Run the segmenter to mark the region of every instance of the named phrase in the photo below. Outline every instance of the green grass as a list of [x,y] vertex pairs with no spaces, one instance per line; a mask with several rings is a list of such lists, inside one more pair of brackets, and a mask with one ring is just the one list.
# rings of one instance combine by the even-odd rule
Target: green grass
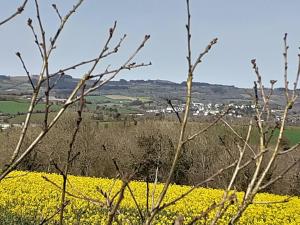
[[[287,141],[288,141],[288,144],[291,148],[291,146],[297,144],[299,141],[300,143],[300,127],[288,126],[286,126],[283,135],[284,140]],[[250,143],[253,144],[259,143],[259,137],[258,130],[255,128],[252,133],[250,140]],[[276,129],[270,143],[272,144],[270,145],[274,145],[276,144],[279,133],[279,129]],[[244,137],[246,134],[244,129],[243,134]]]
[[[31,117],[31,122],[34,123],[42,123],[44,119],[45,115],[44,113],[33,113]],[[26,115],[17,115],[9,119],[9,123],[21,123],[25,121]],[[63,115],[61,119],[63,119],[67,117],[70,118],[74,118],[75,121],[77,117],[77,112],[71,111],[72,110],[67,110],[67,112]],[[91,118],[92,114],[87,112],[86,112],[82,115],[84,120],[85,119]],[[49,120],[51,120],[55,117],[57,113],[55,112],[50,112],[48,116]]]
[[[1,112],[6,114],[15,115],[19,113],[25,113],[29,110],[28,109],[30,103],[26,101],[22,100],[18,101],[0,101],[0,112]],[[37,104],[34,110],[35,111],[39,110],[43,111],[45,108],[45,104],[39,103],[41,104]],[[52,107],[51,105],[51,110],[56,110],[60,107],[57,105],[53,105]]]
[[[290,145],[294,145],[298,143],[299,141],[300,143],[300,127],[286,127],[285,131],[284,132],[284,138],[285,136],[288,140]],[[279,133],[279,130],[276,130],[275,132],[275,136],[277,137]]]
[[138,97],[134,97],[118,95],[111,95],[101,96],[103,95],[97,96],[99,95],[93,96],[91,95],[86,97],[87,100],[96,103],[100,103],[109,102],[113,103],[126,102],[130,102],[135,100],[138,99],[143,102],[147,102],[151,101],[151,98],[149,97],[142,97],[144,96]]
[[[29,106],[29,102],[19,101],[0,101],[0,112],[8,114],[15,114],[27,112]],[[43,106],[44,107],[42,104],[38,104],[36,107],[36,110],[43,110]]]
[[112,100],[104,96],[86,96],[86,100],[91,102],[94,103],[102,103]]
[[133,100],[123,99],[115,99],[104,96],[87,96],[86,99],[88,101],[94,103],[92,104],[107,105],[112,105],[123,104],[131,102]]

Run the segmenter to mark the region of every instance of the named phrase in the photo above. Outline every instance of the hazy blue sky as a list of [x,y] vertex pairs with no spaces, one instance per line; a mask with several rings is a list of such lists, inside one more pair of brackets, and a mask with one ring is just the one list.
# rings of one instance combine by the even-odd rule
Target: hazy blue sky
[[[227,84],[244,87],[251,87],[255,78],[249,61],[255,57],[265,80],[278,79],[282,85],[283,64],[282,55],[283,46],[282,37],[286,31],[289,35],[290,55],[289,72],[292,79],[296,73],[298,48],[300,44],[300,0],[191,0],[192,26],[192,43],[194,58],[202,50],[212,38],[219,37],[219,42],[195,72],[195,81],[214,83]],[[122,74],[117,78],[134,79],[163,79],[180,82],[186,79],[186,33],[185,29],[186,17],[186,11],[185,0],[86,0],[76,14],[71,18],[57,44],[57,49],[50,60],[52,70],[84,60],[95,56],[107,37],[107,29],[112,25],[114,20],[118,20],[117,34],[114,39],[116,43],[124,32],[129,35],[121,50],[119,56],[104,61],[99,70],[109,64],[113,65],[121,62],[137,45],[143,38],[144,34],[150,34],[151,38],[149,43],[139,55],[137,61],[152,62],[153,66]],[[28,65],[31,73],[38,73],[41,65],[38,53],[33,41],[32,35],[26,24],[27,18],[31,17],[35,21],[34,1],[30,0],[24,13],[13,21],[0,27],[0,74],[17,75],[23,74],[23,70],[14,52],[20,51]],[[49,39],[58,25],[58,20],[51,6],[55,2],[63,14],[75,1],[68,0],[50,1],[43,0],[41,5],[42,17]],[[15,8],[22,1],[0,0],[0,21],[16,9]],[[70,73],[74,76],[79,76],[84,70]]]

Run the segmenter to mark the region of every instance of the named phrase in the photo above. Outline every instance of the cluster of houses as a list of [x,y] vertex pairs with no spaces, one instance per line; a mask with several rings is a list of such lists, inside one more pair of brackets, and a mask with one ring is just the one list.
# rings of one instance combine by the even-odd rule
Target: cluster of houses
[[[221,113],[226,109],[229,107],[228,116],[231,116],[239,118],[250,114],[254,112],[255,106],[256,105],[246,104],[231,103],[227,105],[216,103],[204,103],[192,102],[191,107],[191,112],[193,116],[202,116],[217,115]],[[170,106],[164,107],[166,108],[154,109],[146,110],[147,113],[161,113],[165,114],[174,112],[174,110],[179,113],[184,111],[185,107],[185,104],[181,104],[172,107]]]
[[22,124],[13,124],[2,122],[0,122],[0,131],[3,130],[5,130],[13,127],[17,127],[21,128],[23,126],[23,122]]

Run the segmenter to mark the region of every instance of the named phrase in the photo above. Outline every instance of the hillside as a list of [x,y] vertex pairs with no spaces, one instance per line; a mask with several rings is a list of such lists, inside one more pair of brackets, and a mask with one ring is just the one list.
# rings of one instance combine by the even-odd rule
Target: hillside
[[[135,97],[142,96],[146,96],[156,100],[167,98],[174,99],[183,100],[185,93],[185,82],[179,83],[163,80],[131,80],[127,81],[123,79],[117,81],[111,81],[96,93],[105,95],[109,94],[116,95],[122,95]],[[252,90],[228,85],[212,84],[197,82],[193,82],[193,97],[194,101],[223,103],[236,102],[250,101]],[[26,76],[10,76],[0,75],[0,95],[22,95],[31,93],[31,87]],[[79,79],[66,75],[57,83],[57,85],[53,91],[57,96],[65,96],[70,93],[77,83]],[[282,93],[282,89],[279,88],[275,90],[272,103],[280,105],[285,102],[284,101]],[[33,76],[34,83],[37,81],[37,77]],[[55,80],[51,81],[55,83]]]

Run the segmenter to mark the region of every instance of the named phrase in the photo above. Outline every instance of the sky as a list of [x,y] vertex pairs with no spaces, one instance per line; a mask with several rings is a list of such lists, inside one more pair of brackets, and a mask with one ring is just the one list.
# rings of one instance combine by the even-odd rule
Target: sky
[[[283,39],[284,33],[288,33],[289,54],[289,78],[292,82],[296,74],[300,41],[300,0],[292,0],[190,0],[191,12],[192,54],[194,59],[202,52],[211,39],[217,37],[219,41],[198,67],[194,75],[194,81],[219,84],[234,85],[238,87],[252,87],[253,82],[256,78],[250,63],[251,59],[256,58],[263,80],[267,86],[270,79],[278,80],[278,87],[283,85]],[[126,33],[127,37],[120,50],[119,54],[103,61],[97,69],[99,72],[109,65],[118,66],[132,53],[142,40],[145,34],[151,34],[150,40],[136,58],[135,62],[153,62],[151,66],[121,73],[116,79],[158,79],[179,82],[186,80],[187,67],[186,15],[186,5],[185,0],[86,0],[68,22],[57,43],[57,47],[50,59],[50,72],[95,57],[103,46],[108,34],[108,29],[117,20],[117,28],[113,43],[117,43],[122,35]],[[24,71],[15,53],[20,51],[31,74],[38,74],[41,67],[41,60],[31,32],[26,24],[29,17],[36,23],[36,15],[33,0],[30,0],[24,12],[13,20],[0,27],[0,74],[11,75],[24,75]],[[48,39],[54,34],[59,24],[58,18],[51,6],[52,2],[56,4],[63,16],[77,0],[40,1],[41,15]],[[0,0],[0,21],[13,12],[22,1]],[[71,76],[80,77],[90,67],[84,67],[78,70],[70,72]]]

